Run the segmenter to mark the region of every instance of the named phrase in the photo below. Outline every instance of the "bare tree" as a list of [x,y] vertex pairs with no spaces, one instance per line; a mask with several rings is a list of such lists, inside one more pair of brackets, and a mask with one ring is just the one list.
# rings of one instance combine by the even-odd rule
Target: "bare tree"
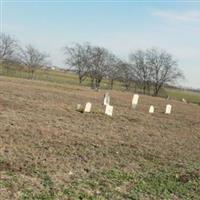
[[110,53],[108,57],[109,66],[108,67],[106,71],[106,77],[110,82],[110,89],[113,89],[113,85],[115,80],[119,80],[120,78],[121,68],[120,70],[122,61],[113,54]]
[[98,89],[103,78],[112,78],[111,82],[113,86],[114,74],[114,66],[116,63],[116,57],[112,54],[106,49],[98,46],[93,46],[88,43],[80,44],[75,43],[77,44],[72,45],[71,47],[67,46],[64,49],[64,53],[66,57],[65,62],[68,65],[73,69],[75,70],[79,77],[79,81],[80,85],[88,76],[91,80],[91,87],[94,88]]
[[19,55],[19,59],[20,63],[26,66],[31,74],[31,78],[33,78],[33,77],[35,70],[44,67],[48,63],[46,59],[47,59],[48,55],[46,53],[42,53],[40,52],[31,45],[27,45],[23,50],[22,47]]
[[174,57],[165,51],[153,48],[146,51],[146,61],[148,68],[150,68],[152,71],[151,76],[151,80],[150,80],[153,86],[154,94],[156,96],[157,96],[161,88],[166,84],[174,83],[179,79],[184,77],[183,75],[177,66],[177,61],[173,58]]
[[177,61],[168,53],[162,50],[158,50],[154,48],[143,51],[139,50],[134,53],[130,55],[130,59],[133,65],[134,73],[136,80],[137,83],[142,87],[143,91],[143,93],[146,93],[147,88],[148,89],[150,95],[150,89],[153,88],[153,93],[156,97],[157,96],[161,88],[166,84],[174,83],[176,80],[183,77],[183,75],[177,66]]
[[120,61],[120,63],[118,65],[119,68],[118,73],[118,80],[122,82],[126,89],[127,90],[129,90],[131,86],[131,85],[135,80],[135,78],[134,73],[132,65],[126,62],[122,61]]
[[83,44],[83,45],[76,43],[75,44],[70,47],[71,46],[68,46],[64,47],[64,53],[66,57],[65,62],[65,64],[69,65],[73,69],[75,70],[79,77],[79,82],[80,84],[87,78],[89,66],[90,66],[91,48],[90,44],[88,43]]
[[150,65],[147,65],[146,52],[141,50],[137,50],[136,52],[130,55],[130,60],[133,66],[133,69],[135,78],[135,82],[141,86],[144,94],[145,94],[147,89],[150,93],[150,86],[152,73],[152,69]]
[[13,57],[17,50],[18,46],[17,42],[14,38],[9,35],[2,33],[0,33],[0,60],[11,59]]
[[110,62],[109,57],[110,55],[108,51],[104,48],[96,46],[93,46],[92,49],[90,60],[90,64],[89,73],[91,80],[91,86],[92,88],[96,88],[98,89],[103,78],[106,77],[107,72]]
[[17,52],[19,48],[17,41],[12,37],[11,36],[4,33],[0,33],[0,61],[2,65],[2,68],[5,68],[8,74],[9,69],[11,69],[17,62],[17,57],[16,59]]

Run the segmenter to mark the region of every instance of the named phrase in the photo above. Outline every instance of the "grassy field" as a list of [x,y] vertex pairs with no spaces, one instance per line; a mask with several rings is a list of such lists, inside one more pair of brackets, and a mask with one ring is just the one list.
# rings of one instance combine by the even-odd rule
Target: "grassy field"
[[196,103],[200,105],[200,93],[197,93],[185,90],[171,89],[167,89],[167,93],[169,96],[178,100],[182,100],[184,98],[187,102]]
[[[50,82],[64,84],[69,84],[78,86],[79,84],[78,76],[75,74],[71,72],[66,72],[51,70],[38,70],[35,72],[34,79],[37,80],[47,81]],[[200,93],[190,92],[192,91],[186,91],[179,89],[173,89],[165,88],[163,94],[160,95],[164,96],[168,96],[173,99],[182,101],[183,97],[187,102],[200,104]],[[25,78],[26,79],[30,78],[30,74],[24,71],[9,70],[8,72],[0,66],[0,75],[11,77]],[[122,91],[125,90],[123,84],[115,80],[113,89]],[[103,80],[101,84],[101,89],[110,89],[110,85],[108,80]],[[83,81],[82,86],[90,86],[90,79],[85,79],[87,80]],[[142,93],[142,90],[138,89],[137,88],[137,92]],[[134,89],[132,89],[132,92],[134,92]]]
[[[104,108],[102,102],[105,90],[94,91],[87,87],[80,86],[66,82],[30,80],[0,76],[0,200],[76,200],[80,199],[103,200],[110,199],[117,200],[126,199],[147,200],[152,199],[191,200],[199,200],[200,194],[200,106],[193,104],[186,104],[179,101],[140,95],[139,107],[133,111],[130,106],[133,93],[115,90],[111,91],[111,103],[114,107],[114,114],[112,118],[104,115]],[[88,101],[92,102],[92,113],[81,113],[76,111],[76,105],[80,102],[83,106]],[[173,104],[173,111],[171,115],[165,115],[164,110],[167,103]],[[152,115],[148,113],[148,108],[152,103],[155,107],[156,112]],[[72,74],[71,79],[75,79]]]

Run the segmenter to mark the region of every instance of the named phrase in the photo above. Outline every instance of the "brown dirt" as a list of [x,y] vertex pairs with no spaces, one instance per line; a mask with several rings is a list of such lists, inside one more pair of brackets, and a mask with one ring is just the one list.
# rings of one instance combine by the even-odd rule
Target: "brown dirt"
[[[189,163],[200,163],[200,106],[192,104],[185,104],[181,102],[140,95],[139,104],[137,110],[132,110],[130,105],[133,94],[128,92],[111,91],[111,103],[114,107],[114,114],[112,118],[104,115],[104,108],[102,102],[105,91],[94,92],[90,88],[67,85],[61,85],[50,83],[17,79],[0,78],[0,84],[0,181],[2,176],[9,172],[17,174],[18,178],[18,182],[10,187],[4,187],[0,185],[0,199],[18,199],[22,190],[22,185],[27,184],[36,190],[40,190],[41,186],[36,171],[44,171],[48,173],[56,185],[68,184],[70,182],[93,172],[101,171],[114,168],[118,168],[128,172],[139,171],[145,163],[157,163],[160,165],[172,165],[183,166]],[[92,102],[92,113],[80,113],[75,110],[78,103],[84,104],[89,101]],[[168,102],[173,106],[171,115],[164,115],[165,106]],[[147,112],[150,105],[155,105],[155,113],[152,115]]]

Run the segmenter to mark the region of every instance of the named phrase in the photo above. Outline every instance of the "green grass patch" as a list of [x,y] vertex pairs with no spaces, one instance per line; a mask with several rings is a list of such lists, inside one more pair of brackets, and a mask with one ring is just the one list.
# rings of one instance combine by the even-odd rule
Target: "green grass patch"
[[183,98],[188,102],[200,104],[200,93],[189,91],[174,89],[167,89],[167,92],[170,97],[175,98],[178,100],[182,100]]
[[57,196],[55,192],[54,184],[51,178],[47,173],[48,172],[37,171],[37,175],[39,179],[40,178],[43,188],[43,190],[39,192],[35,192],[35,191],[29,188],[25,188],[22,192],[20,199],[23,200],[52,200],[56,199],[56,195]]
[[131,174],[118,170],[114,169],[97,174],[90,175],[88,178],[79,180],[73,183],[69,186],[64,189],[64,194],[71,199],[133,199],[138,200],[146,198],[149,199],[172,199],[176,198],[181,199],[198,199],[200,195],[200,171],[194,169],[190,171],[181,172],[177,169],[162,169],[149,172],[141,173],[137,173]]

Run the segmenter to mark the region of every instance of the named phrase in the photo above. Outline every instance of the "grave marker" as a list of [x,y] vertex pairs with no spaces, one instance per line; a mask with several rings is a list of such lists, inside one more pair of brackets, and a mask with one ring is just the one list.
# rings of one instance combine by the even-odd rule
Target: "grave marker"
[[183,97],[182,102],[187,103],[187,102]]
[[82,107],[81,104],[77,104],[77,106],[76,110],[81,110]]
[[133,96],[132,103],[132,107],[135,109],[137,106],[139,98],[139,95],[138,94],[134,94]]
[[166,104],[166,109],[165,114],[171,114],[171,111],[172,107],[169,103],[167,106]]
[[152,104],[149,109],[149,113],[152,113],[150,114],[154,113],[154,106]]
[[84,108],[81,104],[77,104],[76,111],[83,113],[84,112]]
[[113,106],[107,105],[106,106],[105,114],[111,116],[112,116],[113,110]]
[[110,105],[110,97],[109,93],[106,93],[104,96],[104,101],[103,103],[106,107],[106,105]]
[[92,104],[89,102],[87,102],[85,107],[84,112],[88,112],[87,113],[91,112],[91,110]]

